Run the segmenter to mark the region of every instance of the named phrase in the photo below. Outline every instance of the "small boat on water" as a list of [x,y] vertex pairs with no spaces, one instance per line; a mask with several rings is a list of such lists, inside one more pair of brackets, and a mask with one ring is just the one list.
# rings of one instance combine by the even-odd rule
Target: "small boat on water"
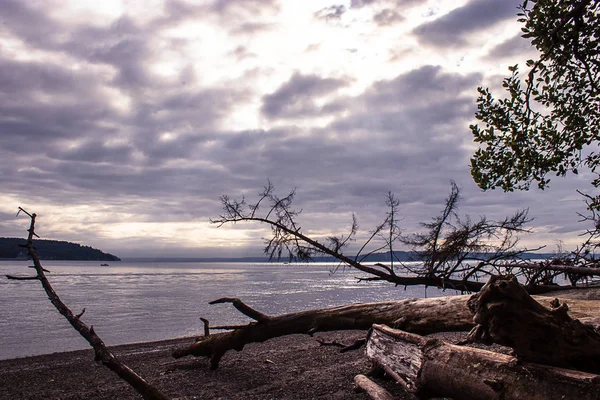
[[109,266],[109,264],[103,263],[104,264],[100,264],[100,266]]

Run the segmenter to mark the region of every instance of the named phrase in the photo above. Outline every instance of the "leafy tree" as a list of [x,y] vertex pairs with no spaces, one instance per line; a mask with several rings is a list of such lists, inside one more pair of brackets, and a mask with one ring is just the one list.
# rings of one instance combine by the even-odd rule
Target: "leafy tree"
[[[520,7],[519,21],[524,23],[522,38],[530,40],[540,54],[538,59],[526,61],[528,71],[524,76],[520,74],[518,64],[510,67],[511,76],[503,80],[503,86],[507,93],[506,98],[495,98],[488,88],[479,88],[478,109],[476,117],[480,122],[470,126],[476,142],[481,146],[471,159],[471,173],[476,183],[484,190],[500,187],[505,191],[528,189],[534,181],[540,189],[546,188],[550,181],[549,175],[565,176],[569,171],[576,174],[583,165],[595,175],[592,183],[595,188],[600,187],[600,153],[595,149],[600,143],[600,99],[599,95],[600,53],[600,21],[598,17],[599,2],[595,0],[547,0],[531,1],[525,0]],[[593,202],[587,203],[590,209],[600,209],[600,200],[596,196]]]

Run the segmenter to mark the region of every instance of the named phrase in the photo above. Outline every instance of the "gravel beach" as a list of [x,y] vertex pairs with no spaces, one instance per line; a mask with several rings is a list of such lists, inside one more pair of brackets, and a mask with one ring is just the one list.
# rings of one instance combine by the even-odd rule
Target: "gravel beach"
[[[231,351],[226,354],[217,370],[210,370],[208,359],[190,357],[175,361],[170,354],[172,348],[192,342],[191,338],[111,347],[114,353],[147,380],[172,398],[209,399],[369,399],[365,393],[355,393],[353,379],[356,374],[368,372],[371,364],[364,355],[364,349],[341,353],[337,347],[320,345],[316,339],[348,343],[365,336],[365,331],[320,333],[312,337],[305,335],[292,335],[246,346],[242,352]],[[136,392],[105,367],[94,362],[92,350],[77,351],[0,361],[0,399],[140,399]]]

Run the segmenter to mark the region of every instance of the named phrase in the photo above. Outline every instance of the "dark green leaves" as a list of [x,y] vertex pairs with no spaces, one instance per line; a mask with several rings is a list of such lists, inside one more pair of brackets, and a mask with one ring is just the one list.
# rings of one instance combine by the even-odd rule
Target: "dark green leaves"
[[[558,2],[550,0],[542,0],[535,2],[524,1],[521,7],[524,37],[529,38],[540,54],[537,60],[526,60],[527,71],[525,75],[520,74],[518,65],[509,66],[510,77],[503,79],[505,98],[495,98],[487,88],[478,88],[477,111],[476,116],[478,123],[470,126],[475,142],[481,146],[471,158],[471,172],[474,180],[483,189],[501,188],[506,191],[529,188],[535,182],[539,188],[544,189],[550,181],[549,175],[564,176],[570,171],[577,175],[583,166],[595,173],[600,161],[595,148],[599,144],[600,110],[599,82],[600,72],[600,59],[598,2],[589,0],[569,0]],[[600,179],[595,179],[592,184],[599,187]]]

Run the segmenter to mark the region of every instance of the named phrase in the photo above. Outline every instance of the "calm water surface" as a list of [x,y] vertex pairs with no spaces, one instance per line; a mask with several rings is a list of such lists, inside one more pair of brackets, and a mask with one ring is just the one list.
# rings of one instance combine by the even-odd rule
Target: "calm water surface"
[[[129,262],[114,262],[108,267],[101,267],[99,262],[43,261],[44,267],[50,270],[49,279],[62,300],[76,313],[86,309],[82,320],[95,329],[108,345],[112,345],[166,339],[200,334],[203,330],[199,317],[208,318],[212,325],[245,323],[249,320],[227,304],[209,306],[208,302],[221,297],[238,297],[261,312],[275,314],[354,303],[396,300],[405,298],[446,295],[455,292],[442,292],[434,288],[410,287],[405,290],[387,283],[357,282],[358,271],[347,269],[331,273],[335,265],[327,264],[287,265],[275,263],[207,263],[177,262],[173,263]],[[8,281],[5,274],[21,275],[32,274],[30,262],[0,261],[0,359],[88,348],[87,344],[53,307],[37,281]]]

